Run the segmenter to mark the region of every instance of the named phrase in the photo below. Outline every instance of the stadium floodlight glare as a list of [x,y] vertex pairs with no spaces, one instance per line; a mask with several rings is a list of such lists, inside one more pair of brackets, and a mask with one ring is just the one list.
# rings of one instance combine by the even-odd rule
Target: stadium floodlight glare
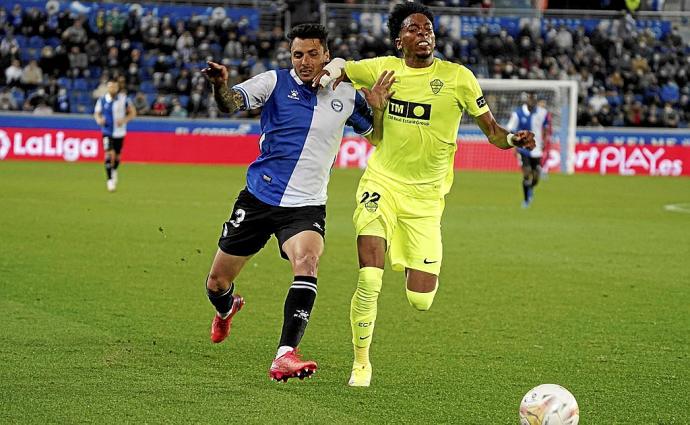
[[506,125],[512,112],[523,103],[520,96],[524,92],[531,92],[537,95],[538,99],[545,102],[545,107],[552,115],[552,144],[559,144],[561,172],[569,174],[574,173],[574,158],[577,117],[578,85],[576,81],[568,80],[537,80],[503,79],[479,79],[479,83],[489,106],[497,121],[502,125]]

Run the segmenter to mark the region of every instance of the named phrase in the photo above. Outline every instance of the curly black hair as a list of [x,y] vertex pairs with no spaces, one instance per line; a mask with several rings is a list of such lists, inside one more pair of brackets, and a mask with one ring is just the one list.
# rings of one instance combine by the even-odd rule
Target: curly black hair
[[319,39],[326,52],[328,49],[328,32],[323,25],[311,23],[306,23],[297,25],[291,29],[291,31],[286,35],[292,47],[292,43],[295,38],[308,39]]
[[433,24],[435,18],[429,8],[421,4],[413,2],[405,2],[396,5],[390,14],[388,21],[388,27],[391,40],[393,46],[396,45],[395,40],[399,37],[403,21],[410,15],[418,13],[425,15]]

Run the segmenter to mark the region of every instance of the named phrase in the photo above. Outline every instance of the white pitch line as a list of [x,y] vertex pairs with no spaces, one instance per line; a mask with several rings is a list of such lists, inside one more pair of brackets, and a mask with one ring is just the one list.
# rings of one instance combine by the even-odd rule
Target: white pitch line
[[664,210],[672,212],[686,213],[690,213],[690,203],[682,203],[678,204],[669,204],[664,206]]

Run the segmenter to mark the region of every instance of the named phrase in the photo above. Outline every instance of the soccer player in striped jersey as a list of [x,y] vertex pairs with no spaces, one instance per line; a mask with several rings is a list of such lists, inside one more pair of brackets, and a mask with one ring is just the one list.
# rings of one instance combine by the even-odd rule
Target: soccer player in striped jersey
[[[327,187],[330,171],[340,146],[344,125],[351,125],[358,133],[374,139],[378,133],[373,129],[371,112],[364,98],[349,84],[340,85],[337,89],[316,90],[311,83],[329,59],[326,30],[322,25],[305,24],[296,26],[288,35],[293,68],[265,72],[231,88],[227,87],[228,71],[224,66],[211,62],[203,72],[213,85],[215,98],[221,111],[225,112],[262,107],[261,118],[260,155],[248,168],[245,189],[240,192],[229,219],[223,226],[218,249],[206,281],[208,298],[217,310],[211,328],[211,340],[216,343],[223,341],[229,335],[232,317],[243,307],[244,299],[234,293],[234,281],[249,258],[263,248],[272,234],[276,236],[282,258],[290,261],[294,277],[285,299],[282,331],[276,355],[269,370],[269,377],[277,381],[310,376],[317,368],[316,362],[302,359],[296,351],[309,320],[317,293],[317,279],[318,265],[324,246]],[[380,105],[392,83],[391,79],[371,91],[364,90],[367,100]]]
[[135,118],[137,114],[134,106],[125,93],[120,91],[118,82],[114,79],[110,79],[107,83],[107,93],[97,100],[94,110],[94,116],[96,123],[102,128],[102,139],[104,148],[105,160],[104,160],[107,179],[107,190],[111,192],[115,191],[118,181],[118,170],[120,163],[120,157],[126,134],[126,127],[128,122]]
[[423,311],[430,308],[437,290],[442,258],[441,229],[440,225],[445,196],[452,185],[454,160],[459,125],[463,111],[469,113],[492,144],[503,150],[518,146],[530,149],[534,146],[533,134],[527,131],[511,134],[498,124],[491,113],[476,79],[470,70],[461,65],[434,58],[435,39],[432,14],[428,8],[417,3],[405,2],[394,7],[388,21],[391,38],[401,57],[390,56],[347,62],[338,58],[332,60],[314,80],[313,84],[327,87],[335,79],[334,86],[345,79],[354,83],[355,87],[371,85],[382,71],[395,71],[393,94],[383,117],[383,137],[371,156],[358,188],[354,218],[360,269],[356,290],[352,299],[350,315],[355,358],[349,382],[350,386],[369,386],[373,374],[369,354],[376,317],[378,296],[381,289],[385,258],[388,253],[393,270],[405,272],[407,299],[415,309]]
[[523,208],[527,208],[532,203],[534,194],[534,189],[538,183],[542,172],[542,159],[546,153],[545,139],[549,136],[551,123],[550,115],[546,109],[538,105],[535,93],[526,93],[521,94],[523,104],[513,112],[507,125],[508,131],[515,132],[522,130],[530,131],[534,133],[535,145],[534,149],[530,150],[523,148],[517,148],[516,153],[519,159],[523,175],[522,183],[523,193],[523,200],[522,204]]

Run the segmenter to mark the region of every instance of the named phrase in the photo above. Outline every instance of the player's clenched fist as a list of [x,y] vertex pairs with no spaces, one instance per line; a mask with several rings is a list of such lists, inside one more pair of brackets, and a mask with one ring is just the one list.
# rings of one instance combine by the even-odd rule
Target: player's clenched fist
[[512,140],[514,146],[524,148],[531,150],[535,147],[535,141],[534,137],[535,137],[534,133],[527,130],[522,130],[517,132],[514,136]]
[[229,77],[229,73],[227,69],[224,65],[220,64],[210,61],[207,62],[208,67],[203,69],[201,72],[209,81],[212,84],[216,86],[226,84]]

